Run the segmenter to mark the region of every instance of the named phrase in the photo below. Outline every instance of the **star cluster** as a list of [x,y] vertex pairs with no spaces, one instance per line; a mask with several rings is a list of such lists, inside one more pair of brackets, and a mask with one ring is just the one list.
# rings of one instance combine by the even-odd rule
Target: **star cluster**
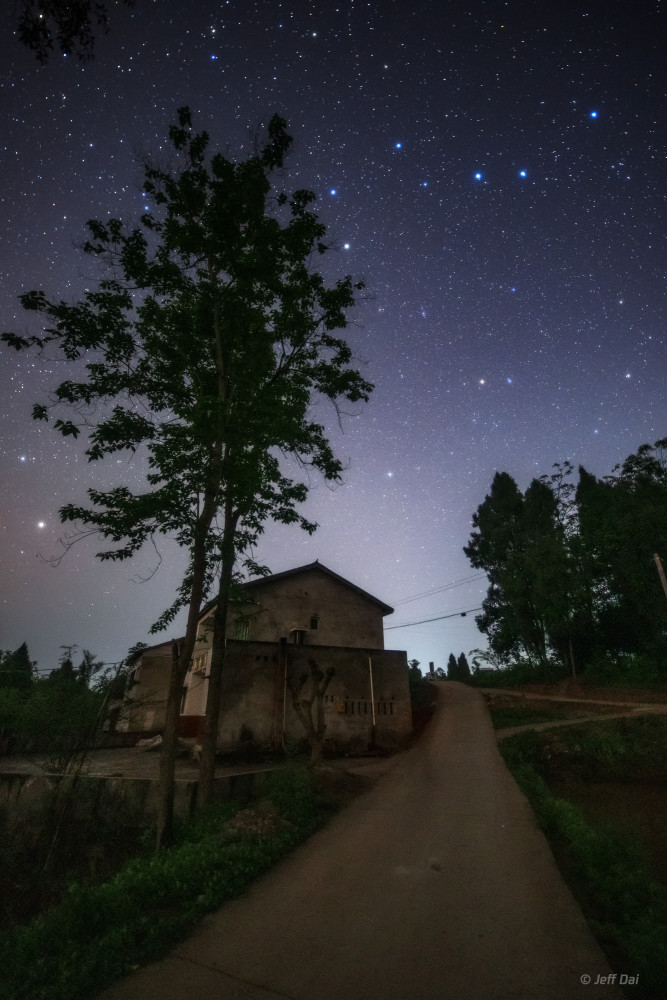
[[[349,272],[367,282],[347,334],[365,375],[377,384],[371,403],[338,423],[323,411],[339,454],[349,462],[344,485],[332,491],[314,482],[308,513],[322,525],[312,539],[292,529],[268,529],[257,556],[276,571],[317,559],[398,608],[389,625],[479,607],[483,579],[442,590],[472,574],[461,549],[496,469],[509,471],[522,487],[564,458],[602,476],[639,445],[665,435],[665,157],[666,87],[659,3],[632,10],[621,0],[563,5],[427,0],[421,3],[344,0],[335,5],[267,0],[210,0],[187,8],[178,0],[137,0],[133,9],[112,5],[111,32],[97,40],[95,58],[86,64],[56,54],[41,68],[14,38],[11,8],[0,14],[6,71],[0,89],[5,114],[0,154],[0,328],[20,333],[31,326],[17,295],[34,287],[72,301],[98,277],[75,247],[84,240],[86,219],[117,216],[133,224],[148,205],[141,187],[143,155],[169,156],[167,131],[181,105],[191,106],[196,126],[209,130],[212,145],[241,158],[253,149],[253,132],[276,111],[286,118],[295,141],[283,182],[286,189],[311,188],[335,249],[322,261],[330,279]],[[87,487],[142,482],[140,460],[89,466],[79,445],[30,420],[31,407],[68,374],[60,358],[18,355],[4,348],[0,357],[2,552],[0,648],[16,648],[24,638],[43,668],[54,665],[60,644],[76,642],[108,660],[119,659],[171,601],[183,558],[165,542],[159,572],[152,550],[130,567],[99,564],[93,539],[76,546],[55,569],[38,558],[58,553],[59,505],[84,497]],[[387,644],[442,667],[449,653],[484,644],[470,615],[388,632]],[[427,594],[404,610],[399,602]]]

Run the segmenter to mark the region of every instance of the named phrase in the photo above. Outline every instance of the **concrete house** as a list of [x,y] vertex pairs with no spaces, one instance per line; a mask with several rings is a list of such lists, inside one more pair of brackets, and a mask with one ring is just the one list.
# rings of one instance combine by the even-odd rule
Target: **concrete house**
[[[324,672],[333,667],[335,672],[325,694],[326,738],[341,748],[364,748],[374,739],[379,746],[390,748],[402,745],[411,732],[411,713],[406,652],[384,649],[383,618],[394,609],[316,561],[310,564],[243,584],[243,601],[231,605],[228,624],[219,737],[221,748],[236,748],[247,739],[274,748],[305,735],[291,702],[290,682],[308,672],[310,659]],[[171,662],[171,646],[169,642],[144,650],[135,660],[118,729],[140,732],[159,732],[164,724],[167,680]],[[210,639],[215,603],[202,609],[193,661],[183,688],[179,732],[184,738],[202,735],[211,657]],[[310,680],[303,691],[308,694]]]

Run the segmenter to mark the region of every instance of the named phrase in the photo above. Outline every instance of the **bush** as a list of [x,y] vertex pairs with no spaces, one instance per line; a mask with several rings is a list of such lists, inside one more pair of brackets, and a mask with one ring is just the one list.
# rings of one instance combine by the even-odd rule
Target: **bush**
[[270,836],[240,827],[229,837],[224,828],[239,809],[239,804],[226,802],[202,811],[193,820],[178,825],[176,846],[150,858],[135,859],[104,884],[93,886],[73,885],[62,903],[30,924],[6,935],[0,946],[0,996],[5,1000],[76,1000],[102,988],[137,964],[151,960],[167,952],[204,914],[236,896],[325,820],[331,808],[308,769],[294,766],[269,774],[262,787],[286,822],[274,826]]

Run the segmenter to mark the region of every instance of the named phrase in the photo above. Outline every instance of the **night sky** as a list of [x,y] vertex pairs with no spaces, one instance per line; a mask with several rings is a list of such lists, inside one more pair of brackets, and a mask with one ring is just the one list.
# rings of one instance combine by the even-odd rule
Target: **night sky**
[[[181,105],[191,106],[196,129],[208,129],[213,145],[237,159],[253,151],[250,135],[276,111],[286,118],[295,141],[281,184],[285,190],[311,187],[335,250],[320,261],[330,279],[350,272],[368,285],[346,335],[375,390],[370,405],[351,408],[340,433],[332,413],[322,410],[339,453],[348,463],[344,484],[333,491],[316,480],[305,512],[322,524],[314,536],[269,525],[257,555],[274,573],[317,559],[397,609],[388,626],[479,608],[486,584],[461,552],[496,469],[511,472],[521,488],[565,458],[601,476],[643,443],[667,433],[665,396],[667,75],[663,49],[665,14],[658,2],[541,3],[537,2],[328,2],[136,0],[134,11],[111,3],[110,34],[99,38],[92,63],[56,54],[43,69],[13,36],[12,3],[3,4],[0,163],[0,330],[39,332],[16,298],[33,287],[72,301],[99,276],[94,261],[78,252],[88,218],[119,217],[132,226],[143,211],[141,155],[168,155],[167,131]],[[30,420],[31,407],[70,374],[53,353],[38,358],[3,347],[0,359],[0,461],[1,517],[0,648],[15,648],[25,639],[41,670],[55,666],[61,644],[76,643],[108,661],[119,660],[136,640],[159,642],[181,632],[179,625],[151,640],[147,629],[173,598],[184,562],[175,547],[162,543],[160,568],[151,549],[131,564],[99,564],[92,539],[72,549],[56,569],[42,560],[59,552],[59,506],[83,499],[88,486],[142,485],[142,459],[87,464],[82,445]],[[386,645],[442,667],[450,653],[485,645],[471,614],[386,632]]]

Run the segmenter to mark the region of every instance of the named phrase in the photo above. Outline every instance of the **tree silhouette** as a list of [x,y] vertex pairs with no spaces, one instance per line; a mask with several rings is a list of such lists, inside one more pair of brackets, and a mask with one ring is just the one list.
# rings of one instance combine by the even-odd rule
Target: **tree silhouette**
[[[281,118],[273,116],[263,148],[242,163],[208,152],[208,134],[193,132],[189,110],[183,107],[169,135],[181,164],[173,170],[147,165],[144,189],[155,206],[128,232],[119,220],[89,223],[91,238],[83,250],[108,266],[107,276],[78,304],[50,301],[41,290],[21,296],[24,307],[42,315],[48,327],[40,338],[3,334],[3,339],[18,349],[55,344],[69,361],[87,360],[84,380],[63,382],[55,391],[53,405],[71,407],[75,419],[56,418],[54,426],[64,436],[88,433],[88,460],[145,449],[148,463],[147,489],[135,494],[124,484],[105,491],[89,489],[90,507],[69,504],[61,509],[61,519],[83,526],[75,538],[98,532],[112,544],[99,558],[125,560],[160,535],[170,535],[189,552],[189,566],[175,599],[152,629],[166,628],[182,607],[188,612],[185,636],[173,655],[161,756],[161,807],[158,841],[170,840],[177,721],[183,684],[193,653],[201,606],[211,592],[216,596],[204,745],[199,782],[200,802],[212,795],[229,595],[239,571],[261,572],[251,553],[268,520],[316,529],[296,508],[307,496],[311,469],[330,481],[340,480],[343,465],[333,452],[323,425],[313,418],[312,401],[368,400],[372,387],[351,364],[351,348],[333,333],[347,325],[346,313],[361,285],[346,276],[328,287],[310,259],[326,252],[325,228],[310,208],[314,195],[307,191],[271,196],[271,177],[282,165],[292,141]],[[293,456],[300,478],[287,476],[283,456]],[[37,419],[49,419],[52,407],[38,404],[32,412]]]

